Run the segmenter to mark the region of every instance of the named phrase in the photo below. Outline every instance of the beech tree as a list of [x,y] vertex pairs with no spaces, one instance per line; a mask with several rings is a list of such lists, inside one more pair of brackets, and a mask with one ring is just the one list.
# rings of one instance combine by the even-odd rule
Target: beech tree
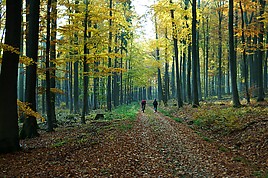
[[[38,43],[39,23],[39,19],[40,13],[39,15],[40,0],[29,0],[29,7],[28,26],[27,30],[26,49],[26,53],[27,57],[32,58],[34,62],[26,68],[26,79],[25,100],[26,102],[30,103],[30,107],[33,111],[37,111],[36,106],[36,89],[37,69],[38,47]],[[37,121],[35,117],[33,116],[29,116],[29,118],[25,119],[23,125],[22,129],[20,134],[21,138],[30,138],[34,137],[39,136],[39,134],[37,130]]]
[[[113,40],[112,25],[113,25],[112,22],[113,13],[112,11],[113,5],[113,1],[111,0],[109,0],[109,9],[110,7],[109,16],[110,16],[109,23],[109,27],[108,44],[109,42],[108,47],[108,54],[111,54],[112,52],[112,38]],[[107,85],[107,108],[110,112],[112,109],[112,98],[111,94],[112,96],[111,87],[111,74],[108,74]],[[108,56],[108,68],[111,68],[111,58],[112,57]]]
[[193,0],[192,3],[192,16],[193,14],[192,21],[192,59],[193,63],[192,72],[193,97],[193,107],[195,107],[199,106],[198,88],[198,77],[197,79],[198,71],[198,64],[197,47],[196,45],[197,41],[196,22],[196,0]]
[[21,34],[21,18],[22,2],[15,0],[6,0],[6,22],[5,29],[6,27],[5,41],[5,45],[11,47],[13,51],[9,50],[4,50],[0,76],[0,153],[16,151],[20,149],[19,142],[19,129],[18,125],[17,102],[17,86],[18,70],[19,54]]
[[[178,108],[182,107],[183,105],[183,103],[181,95],[181,85],[179,71],[179,64],[178,47],[178,42],[177,35],[175,29],[176,31],[176,25],[174,21],[174,10],[172,9],[170,10],[172,22],[172,30],[173,30],[172,34],[174,49],[175,66],[176,70],[176,78],[177,78],[176,82],[177,86],[176,84],[177,90],[177,100]],[[170,0],[170,4],[174,3],[172,1],[172,0]]]
[[264,27],[265,29],[262,15],[264,14],[266,1],[264,0],[259,0],[260,6],[260,12],[259,14],[261,18],[259,20],[259,24],[260,32],[258,36],[258,38],[259,42],[258,42],[260,46],[258,50],[257,71],[258,69],[258,97],[257,101],[264,101],[264,92],[263,75],[263,65],[264,53],[263,49],[264,45],[263,46],[264,40]]
[[233,2],[234,4],[233,0],[229,0],[229,18],[228,22],[229,40],[229,51],[230,69],[231,75],[232,89],[233,103],[234,107],[238,107],[241,105],[239,99],[238,91],[237,86],[237,69],[235,52],[234,47],[234,33],[233,24],[234,14],[233,9],[234,7]]

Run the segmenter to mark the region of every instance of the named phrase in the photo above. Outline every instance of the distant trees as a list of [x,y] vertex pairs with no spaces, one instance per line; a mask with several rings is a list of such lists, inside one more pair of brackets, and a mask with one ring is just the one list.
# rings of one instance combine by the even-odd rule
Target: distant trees
[[[265,33],[264,25],[267,19],[263,13],[265,8],[266,3],[262,1],[257,2],[252,0],[238,1],[233,2],[235,5],[226,9],[224,5],[226,2],[222,0],[215,0],[210,3],[198,1],[198,8],[203,10],[195,12],[196,1],[191,1],[186,0],[181,3],[174,2],[166,0],[159,0],[153,5],[154,15],[158,22],[158,32],[159,40],[164,38],[169,39],[169,45],[174,45],[178,44],[178,68],[174,70],[174,68],[169,68],[169,74],[172,80],[173,73],[178,72],[179,75],[175,77],[179,83],[175,87],[180,90],[183,102],[192,102],[193,106],[198,105],[199,99],[208,99],[215,96],[219,99],[232,93],[234,106],[239,106],[241,99],[244,95],[249,103],[251,97],[257,97],[259,101],[263,101],[265,91],[264,87],[267,86],[267,59],[264,55]],[[228,14],[227,9],[230,13],[232,7],[240,7],[241,13],[236,13],[231,18]],[[160,47],[159,55],[164,56],[166,52],[164,47]],[[176,60],[176,50],[170,52],[172,55],[168,58]],[[228,24],[224,19],[232,20],[233,24]],[[169,25],[170,23],[169,18],[174,22],[173,26]],[[170,84],[172,89],[174,85],[171,79]],[[173,14],[170,18],[170,10]],[[175,34],[175,42],[172,40]],[[164,62],[162,62],[162,68],[164,68]],[[167,75],[163,71],[162,76]],[[201,15],[205,18],[200,19]],[[188,8],[191,4],[192,8]]]

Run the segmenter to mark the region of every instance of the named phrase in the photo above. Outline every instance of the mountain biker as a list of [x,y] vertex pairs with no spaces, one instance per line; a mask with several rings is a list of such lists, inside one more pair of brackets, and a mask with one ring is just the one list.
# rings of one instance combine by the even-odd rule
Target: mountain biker
[[141,107],[143,112],[144,112],[146,103],[146,100],[142,100],[141,103]]

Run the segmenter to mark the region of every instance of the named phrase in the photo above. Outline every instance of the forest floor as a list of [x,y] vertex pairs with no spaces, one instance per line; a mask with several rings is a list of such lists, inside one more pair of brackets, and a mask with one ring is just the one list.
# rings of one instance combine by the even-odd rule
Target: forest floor
[[[88,121],[86,125],[71,124],[56,128],[56,132],[48,133],[40,130],[40,137],[21,141],[23,150],[15,153],[0,155],[0,177],[233,177],[267,177],[268,165],[268,121],[267,104],[259,107],[261,114],[257,116],[249,113],[243,120],[242,128],[230,130],[225,129],[226,133],[220,132],[214,127],[207,128],[200,124],[194,124],[195,114],[202,115],[202,110],[193,108],[186,106],[178,112],[172,112],[172,108],[160,109],[160,112],[154,113],[151,107],[147,107],[144,114],[139,111],[135,120],[128,119],[107,121],[108,120],[94,120]],[[217,107],[222,109],[227,106],[219,105]],[[206,111],[206,105],[202,108]]]

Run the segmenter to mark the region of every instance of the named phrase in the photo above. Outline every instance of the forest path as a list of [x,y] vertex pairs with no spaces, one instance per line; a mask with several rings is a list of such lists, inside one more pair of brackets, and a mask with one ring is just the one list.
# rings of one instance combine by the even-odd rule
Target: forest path
[[[135,137],[135,133],[139,144],[141,154],[148,158],[148,153],[151,157],[147,162],[155,163],[152,165],[147,165],[147,170],[149,170],[149,175],[164,177],[239,177],[251,177],[247,166],[233,160],[233,156],[228,153],[221,152],[215,145],[206,141],[198,135],[191,129],[184,124],[178,123],[168,117],[163,116],[161,113],[153,113],[152,108],[148,108],[144,113],[140,112],[135,126],[132,131],[133,137]],[[157,172],[153,169],[159,170]]]
[[0,177],[117,177],[204,177],[254,177],[250,174],[251,170],[241,162],[235,161],[230,152],[223,152],[216,146],[212,143],[206,141],[187,126],[162,115],[161,113],[154,113],[151,107],[147,107],[145,113],[139,112],[136,120],[132,121],[128,120],[106,121],[93,121],[87,125],[63,128],[59,128],[55,133],[42,133],[40,137],[23,141],[22,144],[28,146],[23,151],[11,154],[0,155]]

